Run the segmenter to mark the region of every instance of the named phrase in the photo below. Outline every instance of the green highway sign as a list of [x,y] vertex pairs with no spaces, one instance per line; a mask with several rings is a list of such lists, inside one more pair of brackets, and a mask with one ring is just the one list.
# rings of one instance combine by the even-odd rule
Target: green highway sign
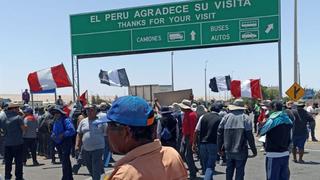
[[151,52],[208,47],[270,42],[275,42],[279,40],[279,0],[196,0],[150,6],[132,8],[99,12],[80,14],[70,16],[71,36],[72,54],[81,58],[125,54],[129,54]]

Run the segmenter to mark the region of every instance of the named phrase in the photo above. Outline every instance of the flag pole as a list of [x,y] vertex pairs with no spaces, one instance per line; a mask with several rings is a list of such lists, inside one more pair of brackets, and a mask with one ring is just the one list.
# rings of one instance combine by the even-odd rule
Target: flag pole
[[55,97],[55,103],[57,100],[57,93],[55,88],[54,99]]
[[172,85],[171,83],[172,89],[173,92],[174,90],[174,71],[173,67],[174,69],[173,64],[174,53],[172,50],[171,55],[171,81]]
[[33,94],[31,90],[31,106],[33,110],[34,108],[34,103]]

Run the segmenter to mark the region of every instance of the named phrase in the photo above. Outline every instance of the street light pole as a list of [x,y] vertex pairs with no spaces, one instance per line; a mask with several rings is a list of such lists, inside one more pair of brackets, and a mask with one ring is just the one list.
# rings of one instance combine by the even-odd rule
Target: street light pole
[[300,67],[300,63],[298,60],[297,64],[298,74],[298,83],[301,84],[301,80]]
[[298,31],[297,26],[298,26],[297,23],[297,0],[295,0],[294,3],[294,82],[297,83],[298,83],[298,71],[297,73],[298,69],[298,40],[297,29]]
[[208,60],[206,60],[205,63],[205,67],[204,71],[205,75],[205,87],[204,85],[205,89],[205,104],[207,107],[207,78],[206,80],[207,76],[206,77],[207,66]]
[[173,67],[174,69],[173,64],[173,59],[174,53],[172,50],[171,55],[171,81],[172,85],[171,83],[172,87],[172,91],[174,91],[174,74],[173,71],[174,73]]

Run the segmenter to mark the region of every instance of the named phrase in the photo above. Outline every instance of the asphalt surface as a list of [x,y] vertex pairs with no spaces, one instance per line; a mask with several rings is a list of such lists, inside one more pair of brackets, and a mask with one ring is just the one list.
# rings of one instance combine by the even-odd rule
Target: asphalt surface
[[[320,142],[308,142],[306,146],[306,153],[304,159],[306,163],[302,164],[294,163],[291,157],[290,162],[291,180],[320,180],[320,175],[319,171],[320,167]],[[62,173],[61,164],[51,164],[49,160],[43,160],[43,157],[38,157],[38,161],[40,162],[41,166],[24,166],[24,178],[27,180],[56,180],[61,179]],[[263,152],[259,152],[257,157],[248,159],[246,167],[246,171],[245,180],[258,180],[265,179],[265,157]],[[73,176],[75,180],[84,180],[91,179],[85,166],[80,168],[79,174]],[[225,166],[221,166],[217,164],[216,171],[215,180],[225,180]],[[4,165],[0,165],[0,174],[4,175]],[[105,172],[109,175],[112,171],[112,168],[105,168]],[[121,156],[113,155],[116,160],[121,158]],[[199,161],[195,163],[200,169]],[[197,179],[201,179],[204,177],[198,174],[199,178]],[[30,159],[27,164],[32,163]],[[261,145],[257,145],[259,150]]]
[[[320,180],[320,142],[312,142],[308,141],[306,145],[306,152],[304,158],[306,164],[300,164],[292,162],[292,158],[291,156],[289,161],[291,174],[291,180]],[[62,171],[61,164],[51,164],[49,160],[43,160],[43,157],[38,157],[38,161],[40,162],[41,166],[28,166],[24,167],[24,178],[27,180],[57,180],[61,179],[62,175]],[[259,152],[257,157],[248,159],[245,172],[245,180],[261,180],[265,179],[265,157],[263,152]],[[80,168],[79,174],[73,176],[75,180],[87,180],[91,179],[85,166]],[[225,166],[216,165],[216,174],[214,178],[216,180],[225,180]],[[3,178],[4,170],[4,165],[0,164],[0,173]],[[317,130],[317,137],[320,138],[320,123],[318,123]],[[105,169],[106,174],[111,174],[113,167]],[[258,150],[262,147],[257,141],[257,148]],[[122,157],[114,155],[114,159],[117,160]],[[196,164],[198,168],[200,168],[199,161],[197,161]],[[198,174],[199,178],[197,179],[201,179],[204,177]],[[33,163],[29,159],[27,164]],[[317,122],[320,122],[320,118],[317,118]],[[72,160],[73,164],[75,162],[73,158]],[[12,172],[14,175],[14,170]]]

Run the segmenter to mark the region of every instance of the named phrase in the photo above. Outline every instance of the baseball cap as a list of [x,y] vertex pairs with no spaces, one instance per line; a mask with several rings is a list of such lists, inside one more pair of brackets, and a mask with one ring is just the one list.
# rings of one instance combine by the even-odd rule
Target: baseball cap
[[30,107],[28,107],[24,109],[23,112],[24,113],[33,114],[33,109]]
[[114,122],[126,125],[133,126],[149,126],[153,124],[154,122],[154,115],[153,110],[144,99],[141,98],[136,96],[123,96],[114,101],[106,117],[106,122]]

